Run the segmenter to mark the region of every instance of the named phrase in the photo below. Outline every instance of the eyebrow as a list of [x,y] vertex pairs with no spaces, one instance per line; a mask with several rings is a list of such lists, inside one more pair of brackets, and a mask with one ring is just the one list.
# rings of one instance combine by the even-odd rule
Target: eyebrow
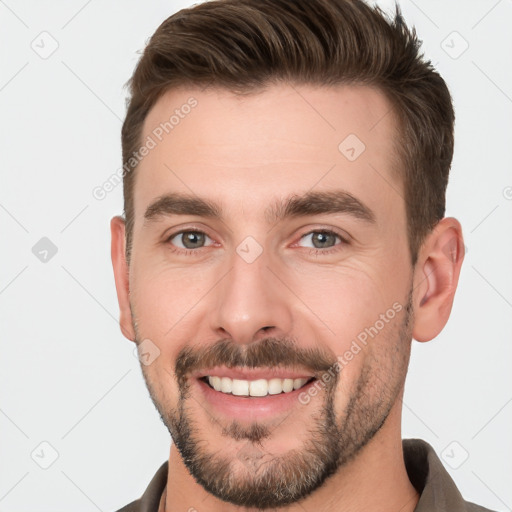
[[[376,220],[374,212],[362,202],[351,194],[343,190],[314,192],[310,191],[302,195],[294,194],[283,200],[278,198],[264,211],[265,219],[269,225],[288,218],[293,218],[323,214],[346,214],[363,221],[374,224]],[[180,193],[170,193],[158,198],[148,206],[144,214],[145,224],[166,216],[181,215],[190,215],[223,220],[222,208],[217,204],[209,200],[192,195]]]

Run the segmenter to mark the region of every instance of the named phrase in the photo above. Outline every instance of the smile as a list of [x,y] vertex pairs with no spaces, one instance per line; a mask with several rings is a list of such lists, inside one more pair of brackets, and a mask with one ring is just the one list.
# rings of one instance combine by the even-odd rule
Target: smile
[[228,377],[212,376],[207,375],[200,379],[216,391],[226,394],[245,397],[264,397],[268,395],[277,395],[283,393],[290,393],[304,386],[314,379],[314,377],[309,378],[283,378],[285,379],[277,378],[252,380],[234,379]]

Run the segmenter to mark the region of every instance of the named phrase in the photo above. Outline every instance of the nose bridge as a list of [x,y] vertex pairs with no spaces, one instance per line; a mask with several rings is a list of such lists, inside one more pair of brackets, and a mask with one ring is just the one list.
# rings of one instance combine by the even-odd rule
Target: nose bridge
[[270,270],[273,259],[268,251],[252,237],[248,237],[235,248],[228,262],[230,269],[221,285],[212,327],[217,331],[222,331],[222,336],[228,336],[236,342],[246,344],[254,340],[257,334],[265,328],[268,335],[271,327],[273,335],[282,334],[290,331],[291,321],[289,298],[284,287]]

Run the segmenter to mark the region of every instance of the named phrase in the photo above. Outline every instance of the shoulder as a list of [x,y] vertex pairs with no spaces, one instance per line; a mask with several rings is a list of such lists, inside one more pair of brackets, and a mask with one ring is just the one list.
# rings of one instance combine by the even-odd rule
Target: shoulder
[[497,512],[490,509],[485,508],[474,503],[466,501],[465,503],[467,512]]
[[167,482],[168,468],[168,460],[162,464],[153,477],[143,495],[138,499],[126,505],[116,512],[157,512],[159,503]]
[[443,512],[496,512],[465,500],[432,446],[424,440],[418,439],[402,439],[404,460],[409,479],[420,495],[415,512],[430,512],[434,511]]
[[115,512],[139,512],[140,510],[140,500],[136,500]]

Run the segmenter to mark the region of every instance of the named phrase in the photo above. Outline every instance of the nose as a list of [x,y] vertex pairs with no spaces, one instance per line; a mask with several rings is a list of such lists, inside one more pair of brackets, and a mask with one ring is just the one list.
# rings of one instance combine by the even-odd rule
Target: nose
[[292,329],[291,300],[290,293],[282,282],[275,276],[280,274],[277,269],[270,268],[271,262],[265,251],[254,261],[248,262],[235,251],[230,260],[230,269],[226,276],[219,284],[217,299],[212,317],[212,327],[218,336],[231,339],[236,343],[249,344],[269,335],[274,337],[288,335]]

